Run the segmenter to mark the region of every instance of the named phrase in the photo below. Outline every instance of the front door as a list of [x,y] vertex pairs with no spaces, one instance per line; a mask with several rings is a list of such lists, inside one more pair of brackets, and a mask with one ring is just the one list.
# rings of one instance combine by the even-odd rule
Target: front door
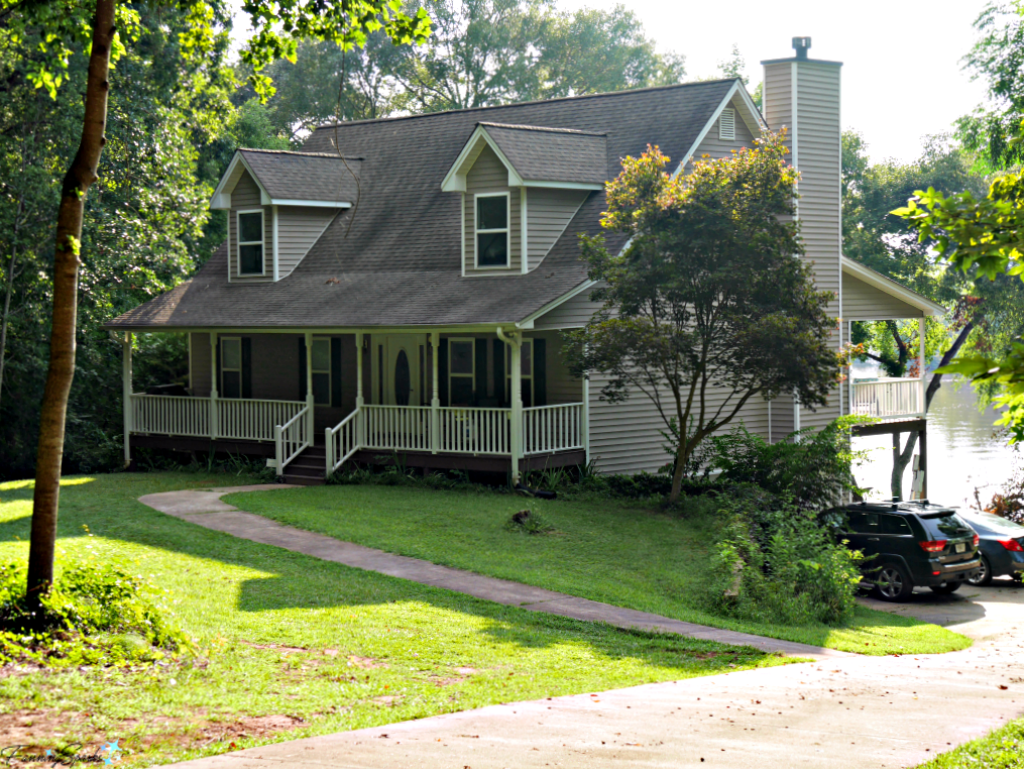
[[424,339],[422,335],[403,334],[386,336],[384,345],[385,351],[385,366],[383,371],[385,404],[404,406],[421,406],[420,379]]

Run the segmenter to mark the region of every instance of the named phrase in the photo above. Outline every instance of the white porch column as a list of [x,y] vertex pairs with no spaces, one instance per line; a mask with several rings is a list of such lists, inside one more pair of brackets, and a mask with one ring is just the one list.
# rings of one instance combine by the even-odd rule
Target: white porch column
[[312,389],[312,369],[313,337],[312,332],[305,332],[306,361],[306,386],[307,428],[306,433],[308,442],[312,443],[315,429],[314,413],[315,401]]
[[132,333],[126,331],[122,342],[123,354],[122,364],[123,368],[123,407],[124,429],[124,460],[126,468],[131,463],[130,437],[133,427],[132,388]]
[[430,444],[432,453],[437,455],[440,445],[440,410],[439,387],[439,369],[440,333],[435,331],[430,334],[432,375],[431,402],[431,421]]
[[521,357],[522,335],[519,331],[507,335],[511,348],[511,423],[510,436],[513,486],[520,481],[520,460],[523,455],[523,418]]
[[590,454],[590,444],[589,421],[590,414],[589,393],[589,376],[585,375],[582,382],[582,398],[583,402],[581,420],[581,435],[582,443],[585,454],[585,464],[589,465],[591,459]]
[[364,353],[363,346],[364,334],[356,331],[355,338],[357,368],[356,409],[355,441],[357,447],[362,447],[365,442],[365,422],[363,381],[364,377]]
[[922,416],[926,413],[925,392],[926,370],[926,318],[923,314],[919,321],[919,411]]
[[217,332],[210,332],[210,339],[211,386],[210,395],[209,430],[211,439],[217,439],[219,423],[217,361],[218,337]]

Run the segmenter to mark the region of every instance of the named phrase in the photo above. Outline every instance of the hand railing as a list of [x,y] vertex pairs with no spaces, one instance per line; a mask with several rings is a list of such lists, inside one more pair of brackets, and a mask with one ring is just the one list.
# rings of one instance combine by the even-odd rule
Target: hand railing
[[306,417],[309,407],[304,407],[284,424],[275,426],[275,447],[277,475],[282,475],[285,467],[310,445],[310,435],[308,435],[308,421]]
[[338,469],[354,454],[359,450],[358,435],[358,421],[361,417],[361,412],[357,409],[344,418],[339,424],[332,428],[325,428],[326,462],[326,474],[329,475]]
[[924,383],[922,379],[894,378],[885,378],[876,380],[851,380],[851,413],[881,418],[910,417],[923,416],[925,412],[924,401]]

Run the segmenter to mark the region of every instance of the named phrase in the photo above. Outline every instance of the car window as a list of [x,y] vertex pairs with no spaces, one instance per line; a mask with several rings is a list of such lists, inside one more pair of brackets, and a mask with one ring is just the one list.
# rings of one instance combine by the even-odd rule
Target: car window
[[970,525],[981,533],[990,533],[1007,535],[1013,537],[1017,537],[1024,536],[1024,527],[1013,522],[994,515],[985,515],[983,516],[972,516],[966,519]]
[[909,524],[904,518],[894,515],[880,515],[881,534],[898,535],[911,535],[912,533]]
[[919,516],[929,536],[937,539],[960,536],[973,531],[963,519],[955,513],[950,511],[929,515],[923,515]]
[[874,513],[850,513],[849,518],[850,526],[850,530],[855,533],[879,533],[879,515]]

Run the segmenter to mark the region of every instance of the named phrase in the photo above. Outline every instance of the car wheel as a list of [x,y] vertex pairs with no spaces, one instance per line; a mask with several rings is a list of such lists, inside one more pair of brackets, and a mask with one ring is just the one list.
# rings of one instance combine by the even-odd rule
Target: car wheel
[[944,595],[954,593],[960,588],[963,583],[958,581],[959,582],[948,582],[938,585],[930,586],[930,588],[933,592]]
[[986,586],[991,583],[993,576],[991,566],[986,556],[982,555],[980,561],[981,567],[979,572],[974,577],[970,577],[966,580],[973,586]]
[[882,565],[876,579],[875,588],[877,594],[882,600],[896,602],[909,600],[913,590],[913,583],[903,566],[893,563]]

